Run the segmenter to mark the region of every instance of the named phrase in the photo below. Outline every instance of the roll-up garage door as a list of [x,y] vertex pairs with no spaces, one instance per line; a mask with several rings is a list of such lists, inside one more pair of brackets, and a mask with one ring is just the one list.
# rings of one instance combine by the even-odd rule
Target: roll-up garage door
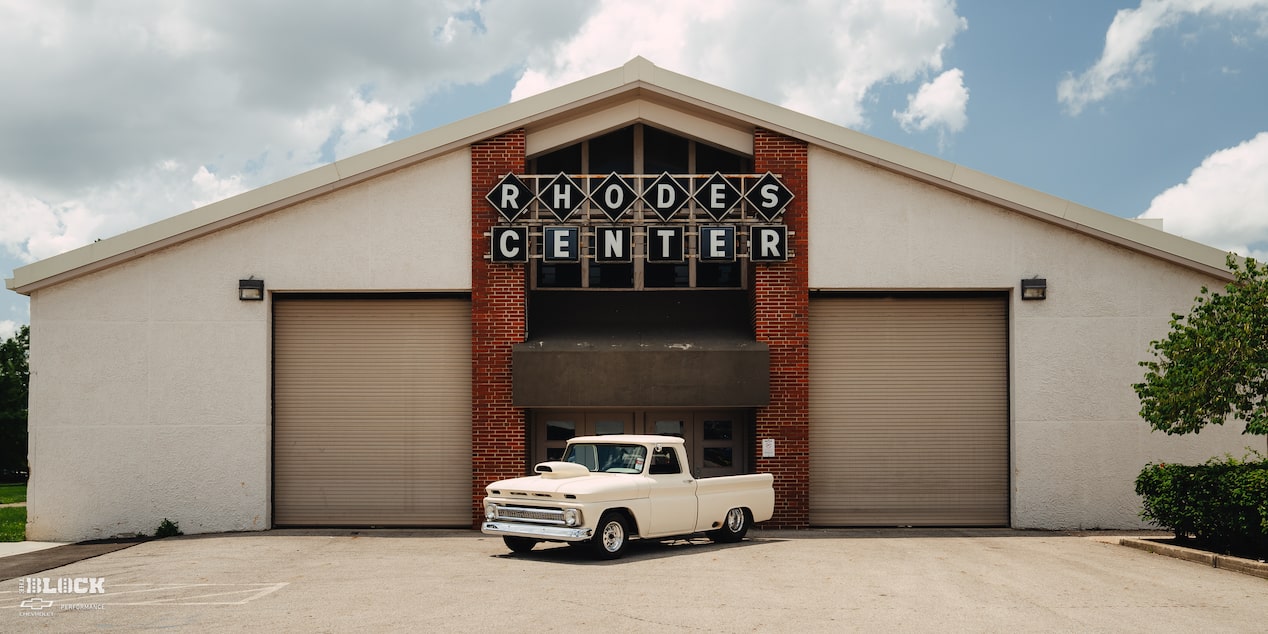
[[296,298],[278,297],[274,304],[274,525],[283,526],[466,526],[471,522],[470,303],[466,299],[402,297]]
[[810,445],[811,449],[810,522],[819,526],[1006,526],[1009,522],[1009,452],[1007,326],[1007,296],[1003,294],[897,295],[830,296],[812,298],[810,316]]

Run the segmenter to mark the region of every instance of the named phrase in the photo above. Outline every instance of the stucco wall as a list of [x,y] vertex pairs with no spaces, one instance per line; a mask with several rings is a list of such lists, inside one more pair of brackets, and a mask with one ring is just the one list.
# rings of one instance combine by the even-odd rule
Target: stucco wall
[[[1149,461],[1196,462],[1229,452],[1240,457],[1248,446],[1264,451],[1263,439],[1239,435],[1240,426],[1209,429],[1196,436],[1169,436],[1154,432],[1136,415],[1140,405],[1130,385],[1143,377],[1137,362],[1148,358],[1148,342],[1165,336],[1171,312],[1187,312],[1202,285],[1220,286],[1220,281],[1185,268],[885,171],[822,149],[812,148],[810,164],[810,288],[815,289],[1001,289],[1010,291],[1012,523],[1017,528],[1128,528],[1142,526],[1133,481],[1142,466]],[[1048,280],[1048,300],[1021,302],[1018,292],[1020,279],[1037,275]]]
[[270,526],[270,303],[238,301],[236,280],[252,275],[265,280],[269,291],[387,290],[392,291],[461,290],[470,289],[469,153],[464,149],[94,274],[39,290],[31,296],[32,320],[28,540],[71,541],[153,531],[164,517],[177,522],[185,533],[262,529]]

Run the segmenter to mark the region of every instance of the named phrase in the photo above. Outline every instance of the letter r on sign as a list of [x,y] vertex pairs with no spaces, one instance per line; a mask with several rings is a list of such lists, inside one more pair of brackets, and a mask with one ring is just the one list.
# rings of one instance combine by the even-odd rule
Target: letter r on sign
[[769,226],[753,226],[750,231],[750,260],[754,262],[782,262],[788,260],[787,229],[786,225],[771,225]]
[[505,209],[518,209],[518,204],[517,200],[520,190],[515,184],[505,183],[501,187],[501,201],[499,207]]

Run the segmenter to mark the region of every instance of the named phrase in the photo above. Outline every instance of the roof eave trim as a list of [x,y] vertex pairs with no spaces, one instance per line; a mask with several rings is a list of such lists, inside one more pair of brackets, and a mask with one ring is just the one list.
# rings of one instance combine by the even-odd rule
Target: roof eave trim
[[824,121],[677,73],[659,68],[638,56],[624,66],[365,152],[200,208],[16,269],[6,288],[25,294],[211,233],[414,164],[591,103],[634,90],[660,94],[757,127],[765,128],[903,175],[1048,222],[1223,279],[1231,279],[1222,251],[1033,190]]

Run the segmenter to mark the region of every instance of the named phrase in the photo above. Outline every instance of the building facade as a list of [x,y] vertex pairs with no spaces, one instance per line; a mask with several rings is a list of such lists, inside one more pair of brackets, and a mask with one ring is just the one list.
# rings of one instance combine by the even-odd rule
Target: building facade
[[484,485],[556,456],[571,435],[631,432],[684,436],[700,477],[752,471],[775,474],[777,507],[769,526],[1003,526],[1059,529],[1140,527],[1133,478],[1146,461],[1199,461],[1246,445],[1232,428],[1181,439],[1150,434],[1132,390],[1150,341],[1165,335],[1171,313],[1187,311],[1199,289],[1229,280],[1219,251],[669,72],[637,58],[623,67],[14,271],[8,287],[32,298],[29,539],[78,540],[150,531],[167,517],[190,533],[300,526],[473,526]]

